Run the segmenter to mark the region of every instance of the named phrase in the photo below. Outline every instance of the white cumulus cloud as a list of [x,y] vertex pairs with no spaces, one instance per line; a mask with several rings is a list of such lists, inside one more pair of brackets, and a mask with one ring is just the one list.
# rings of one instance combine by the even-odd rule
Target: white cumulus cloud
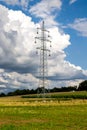
[[[38,75],[39,58],[40,57],[35,54],[35,52],[34,38],[36,34],[36,28],[38,25],[39,24],[35,24],[32,20],[31,17],[27,16],[20,11],[14,11],[7,8],[1,5],[0,6],[0,87],[7,91],[17,88],[35,88],[37,87],[36,83],[38,79],[34,76]],[[70,45],[70,37],[69,35],[64,33],[64,32],[61,33],[58,27],[55,25],[56,26],[51,26],[51,28],[49,28],[50,33],[51,31],[52,41],[52,56],[48,59],[49,71],[49,78],[50,82],[61,79],[71,79],[78,78],[82,79],[85,78],[87,72],[82,70],[83,69],[78,66],[72,65],[72,64],[65,60],[66,55],[64,51],[64,49]],[[61,85],[65,83],[66,85],[66,81],[62,81],[64,82],[61,82]]]

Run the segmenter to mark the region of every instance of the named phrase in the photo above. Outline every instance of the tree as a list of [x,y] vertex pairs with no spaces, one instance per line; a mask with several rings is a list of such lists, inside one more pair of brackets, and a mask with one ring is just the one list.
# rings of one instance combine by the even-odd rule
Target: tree
[[80,91],[82,91],[86,90],[87,92],[87,80],[84,81],[79,84],[78,90]]
[[6,96],[3,92],[2,94],[1,92],[0,97],[2,97]]

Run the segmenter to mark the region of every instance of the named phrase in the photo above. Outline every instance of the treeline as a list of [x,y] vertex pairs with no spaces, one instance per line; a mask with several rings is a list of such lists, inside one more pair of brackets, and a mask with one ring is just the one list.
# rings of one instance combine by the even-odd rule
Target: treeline
[[[43,88],[39,88],[35,89],[30,89],[32,90],[26,89],[20,90],[18,89],[12,92],[8,92],[7,94],[3,93],[0,94],[0,97],[9,96],[13,96],[22,95],[33,94],[42,93],[43,89],[42,91]],[[44,89],[44,92],[65,92],[72,91],[76,91],[76,87],[66,87],[56,88],[56,87],[52,89]]]
[[[73,86],[72,88],[72,86],[66,87],[57,88],[57,87],[50,89],[44,89],[44,93],[45,92],[64,92],[77,91],[87,91],[87,80],[84,81],[80,83],[78,89],[77,86]],[[42,89],[44,88],[39,88],[35,89],[30,89],[32,90],[26,89],[20,90],[18,89],[12,92],[8,92],[7,94],[3,93],[0,94],[0,97],[9,96],[14,96],[21,95],[34,94],[41,93],[43,90]]]

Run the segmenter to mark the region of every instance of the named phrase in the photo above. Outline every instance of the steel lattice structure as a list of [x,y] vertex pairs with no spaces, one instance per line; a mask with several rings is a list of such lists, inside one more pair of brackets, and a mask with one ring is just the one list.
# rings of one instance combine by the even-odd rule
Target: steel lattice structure
[[50,47],[51,47],[51,43],[50,39],[49,31],[45,29],[44,22],[43,20],[42,25],[42,27],[41,28],[37,28],[37,35],[40,35],[36,37],[35,38],[35,43],[37,43],[37,40],[40,40],[40,46],[36,48],[38,53],[38,49],[40,52],[40,65],[39,80],[39,93],[43,93],[42,94],[46,93],[46,89],[48,85],[47,79],[48,75],[48,61],[47,63],[48,56],[48,52],[50,57],[50,50],[51,49],[47,48],[47,42],[49,42],[50,43]]

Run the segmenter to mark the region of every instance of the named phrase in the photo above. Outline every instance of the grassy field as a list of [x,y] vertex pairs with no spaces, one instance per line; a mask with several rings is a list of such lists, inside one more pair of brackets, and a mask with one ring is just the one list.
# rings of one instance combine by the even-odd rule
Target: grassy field
[[[79,99],[75,98],[75,99],[69,97],[70,100],[64,100],[65,95],[72,95],[73,93],[71,92],[69,93],[57,93],[51,94],[49,100],[44,98],[40,99],[36,98],[21,98],[21,96],[10,97],[6,97],[0,98],[0,130],[87,130],[87,99]],[[74,95],[87,95],[87,92],[75,92]],[[62,95],[63,99],[62,101],[60,98],[58,99],[59,95]],[[54,97],[55,95],[55,99],[54,101]],[[52,97],[53,95],[53,99]]]
[[[73,99],[87,99],[87,92],[85,91],[77,91],[75,92],[64,92],[54,93],[50,93],[42,96],[43,95],[38,95],[39,99],[41,97],[41,98],[45,97],[51,99],[51,97],[53,101],[53,99],[56,100],[66,100],[70,99],[68,100]],[[23,98],[36,98],[37,96],[37,94],[32,94],[34,95],[25,95],[21,97]]]

